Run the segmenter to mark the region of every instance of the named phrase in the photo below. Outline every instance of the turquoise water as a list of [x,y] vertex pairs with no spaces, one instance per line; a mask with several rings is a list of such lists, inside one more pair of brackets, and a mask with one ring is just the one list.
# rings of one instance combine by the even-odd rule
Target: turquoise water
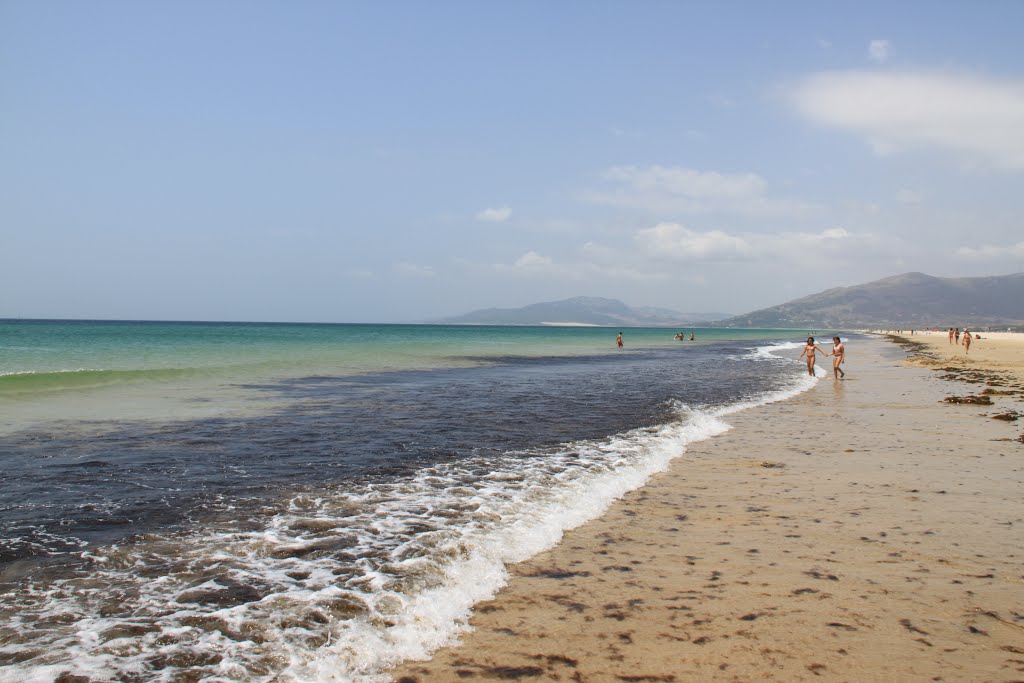
[[[210,379],[240,381],[322,374],[336,376],[380,371],[437,368],[484,363],[489,357],[550,355],[562,356],[591,354],[614,350],[616,328],[569,327],[227,323],[72,321],[0,321],[0,398],[35,397],[64,391],[118,385]],[[624,328],[625,350],[728,340],[790,339],[800,334],[785,330],[729,330],[694,328],[685,331],[696,333],[696,342],[674,341],[675,330],[659,328]]]
[[693,329],[698,341],[674,341],[672,329],[623,328],[625,349],[615,349],[616,328],[596,328],[0,321],[0,616],[0,683],[48,682],[74,675],[96,680],[208,680],[248,682],[379,681],[394,662],[423,656],[461,632],[474,605],[503,584],[506,566],[543,550],[685,452],[687,445],[725,432],[728,414],[804,392],[815,383],[798,360],[803,331]]

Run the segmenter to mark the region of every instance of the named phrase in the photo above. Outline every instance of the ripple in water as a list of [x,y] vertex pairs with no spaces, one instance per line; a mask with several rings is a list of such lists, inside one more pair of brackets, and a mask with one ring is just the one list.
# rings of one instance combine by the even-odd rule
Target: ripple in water
[[[108,544],[90,546],[77,564],[35,568],[27,577],[9,584],[0,613],[0,681],[52,681],[65,672],[99,680],[314,681],[383,680],[381,671],[403,659],[424,656],[463,629],[472,604],[491,595],[506,581],[505,564],[526,558],[556,543],[563,531],[600,514],[611,502],[662,469],[690,443],[728,430],[721,418],[728,412],[804,390],[812,381],[792,372],[792,364],[766,358],[755,381],[737,375],[725,401],[695,409],[663,397],[645,413],[662,417],[660,424],[597,437],[536,444],[523,435],[478,442],[443,458],[413,458],[406,468],[371,459],[372,467],[349,467],[351,478],[306,482],[253,499],[228,495],[214,514],[190,525],[148,528]],[[608,382],[608,367],[589,372],[561,369],[556,391],[542,389],[553,377],[549,370],[538,374],[545,382],[522,380],[536,365],[527,365],[525,373],[506,368],[489,370],[494,381],[475,380],[465,402],[529,425],[531,413],[544,441],[544,418],[561,429],[574,412],[540,417],[535,402],[516,414],[514,395],[534,394],[545,411],[598,374],[597,382]],[[385,396],[431,395],[432,381],[425,386],[357,392],[365,408],[378,411]],[[685,373],[656,357],[645,370],[665,374],[660,386],[670,386]],[[325,403],[311,408],[309,385],[288,389],[303,394],[293,419],[304,410],[323,414]],[[630,411],[630,395],[624,390],[614,394],[615,413]],[[443,419],[423,424],[423,429],[444,438]],[[388,432],[400,441],[414,435],[414,428]],[[607,401],[591,411],[610,418]],[[500,391],[497,400],[481,401],[481,395]],[[427,407],[441,415],[447,409],[436,403]],[[509,374],[521,384],[509,391]],[[637,367],[619,369],[635,376]]]

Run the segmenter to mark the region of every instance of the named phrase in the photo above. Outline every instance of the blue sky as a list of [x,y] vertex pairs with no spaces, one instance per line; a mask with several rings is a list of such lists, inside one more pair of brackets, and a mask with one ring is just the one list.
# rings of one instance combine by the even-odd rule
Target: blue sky
[[803,3],[705,2],[365,2],[0,2],[0,317],[36,317],[373,322],[422,320],[490,306],[515,306],[578,295],[603,296],[686,311],[744,312],[826,289],[913,270],[948,277],[1024,272],[1024,51],[1019,38],[1024,2]]

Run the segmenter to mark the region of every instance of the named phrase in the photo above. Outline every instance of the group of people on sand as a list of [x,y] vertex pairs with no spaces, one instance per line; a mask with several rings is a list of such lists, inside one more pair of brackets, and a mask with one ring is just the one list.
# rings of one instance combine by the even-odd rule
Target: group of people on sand
[[[972,335],[970,328],[965,327],[962,337],[962,343],[965,349],[965,355],[969,353],[969,350],[973,337],[978,335]],[[959,326],[955,330],[951,327],[948,332],[949,336],[949,342],[951,345],[955,344],[959,345],[961,342],[961,334]]]
[[845,373],[840,366],[845,362],[845,348],[839,336],[833,336],[833,350],[828,353],[824,352],[819,345],[815,343],[814,337],[810,336],[800,356],[802,358],[806,357],[807,367],[809,375],[813,377],[815,364],[816,354],[819,352],[826,356],[833,356],[833,372],[836,380],[845,378]]

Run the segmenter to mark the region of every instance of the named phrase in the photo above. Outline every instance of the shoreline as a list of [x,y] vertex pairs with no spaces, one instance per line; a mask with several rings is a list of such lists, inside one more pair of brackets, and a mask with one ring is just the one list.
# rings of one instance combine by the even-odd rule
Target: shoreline
[[[602,517],[567,532],[558,546],[510,568],[510,583],[493,598],[477,605],[461,644],[440,649],[430,660],[406,662],[389,673],[396,681],[475,680],[676,681],[701,680],[1008,680],[1024,678],[1024,607],[1020,603],[1024,533],[1020,428],[1016,422],[986,419],[994,412],[1021,409],[1024,375],[1012,352],[997,376],[939,375],[885,340],[867,338],[848,351],[848,380],[821,379],[812,389],[793,398],[728,416],[732,431],[691,446],[664,472],[614,503]],[[1003,382],[991,406],[943,404],[948,394],[964,394],[964,381]],[[942,357],[929,368],[949,366]]]

